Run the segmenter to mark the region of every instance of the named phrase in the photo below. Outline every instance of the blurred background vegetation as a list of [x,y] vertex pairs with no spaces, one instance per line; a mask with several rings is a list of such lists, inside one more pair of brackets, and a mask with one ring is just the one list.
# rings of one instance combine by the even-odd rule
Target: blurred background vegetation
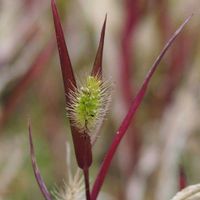
[[[78,79],[90,72],[94,60],[101,28],[106,12],[108,17],[105,42],[103,68],[105,77],[112,80],[114,84],[114,93],[110,110],[101,132],[101,135],[94,149],[94,162],[91,170],[91,183],[93,183],[102,160],[117,129],[145,75],[167,39],[187,16],[194,12],[195,14],[192,20],[177,40],[165,57],[153,79],[147,95],[117,153],[103,187],[104,199],[151,200],[168,200],[180,189],[180,175],[184,174],[184,179],[187,185],[200,182],[200,158],[200,120],[200,56],[200,44],[199,35],[200,31],[199,14],[200,2],[196,0],[100,0],[56,0],[58,6],[72,63]],[[56,46],[50,4],[50,0],[0,0],[0,107],[0,200],[38,200],[43,199],[34,177],[29,154],[27,120],[31,119],[37,159],[43,177],[50,190],[63,184],[63,180],[66,179],[66,141],[71,141],[71,137],[66,114],[62,79]]]

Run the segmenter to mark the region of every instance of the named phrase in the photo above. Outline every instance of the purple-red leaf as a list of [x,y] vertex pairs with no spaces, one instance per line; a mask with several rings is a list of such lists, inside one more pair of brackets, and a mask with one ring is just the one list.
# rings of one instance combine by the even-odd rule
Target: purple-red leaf
[[101,32],[101,35],[98,48],[97,53],[95,59],[95,60],[91,74],[93,76],[97,76],[98,74],[99,78],[102,78],[102,65],[103,53],[104,41],[105,35],[106,23],[107,19],[107,15],[106,15],[103,25]]
[[[61,65],[63,79],[65,92],[66,96],[66,103],[69,104],[71,103],[71,100],[69,96],[70,92],[75,90],[76,88],[76,83],[72,67],[67,48],[64,37],[64,35],[61,24],[57,9],[54,0],[51,0],[52,11],[54,20],[55,30],[57,39],[57,43],[60,57],[60,61]],[[88,133],[84,133],[80,132],[80,130],[73,126],[73,122],[69,119],[71,128],[75,152],[78,165],[80,168],[85,169],[89,168],[92,162],[92,155],[91,144],[89,135],[86,134]]]
[[58,13],[54,0],[51,0],[51,3],[53,16],[55,28],[55,30],[57,41],[58,50],[59,50],[60,61],[62,73],[66,98],[67,101],[70,102],[70,98],[68,97],[69,93],[72,89],[73,92],[76,87],[76,83],[72,67],[66,44],[63,31]]
[[92,163],[92,149],[91,145],[90,136],[86,133],[82,133],[75,127],[74,127],[71,125],[72,134],[75,150],[76,157],[78,165],[81,169],[86,169],[90,167]]
[[49,192],[48,191],[46,186],[41,176],[41,174],[36,162],[35,154],[32,138],[32,134],[31,127],[30,122],[28,127],[29,129],[29,135],[30,151],[31,156],[33,171],[34,169],[34,174],[40,189],[43,195],[46,200],[52,200]]
[[[122,92],[127,109],[130,105],[134,88],[133,81],[131,81],[131,78],[132,74],[136,74],[134,73],[135,71],[134,66],[131,67],[131,63],[134,63],[134,51],[131,47],[135,41],[136,40],[131,40],[134,36],[137,29],[137,25],[140,19],[140,15],[142,14],[142,9],[141,9],[139,0],[124,0],[125,6],[125,18],[124,27],[122,31],[121,46],[121,50],[120,55],[121,53],[120,73]],[[132,77],[133,79],[136,77]]]
[[144,80],[144,81],[139,91],[134,99],[128,112],[120,126],[107,153],[104,159],[96,179],[93,188],[91,196],[92,200],[96,200],[97,197],[99,193],[101,187],[103,183],[108,170],[113,157],[119,144],[126,132],[130,124],[132,119],[135,114],[137,109],[141,103],[145,94],[148,84],[159,64],[164,55],[168,49],[187,23],[188,23],[192,16],[191,14],[175,32],[171,37],[164,47],[159,55],[156,59],[148,73]]

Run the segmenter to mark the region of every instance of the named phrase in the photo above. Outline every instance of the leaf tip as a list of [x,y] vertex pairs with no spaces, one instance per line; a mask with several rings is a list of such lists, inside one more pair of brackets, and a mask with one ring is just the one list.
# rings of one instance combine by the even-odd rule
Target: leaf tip
[[106,13],[103,25],[101,30],[101,34],[98,48],[96,55],[95,60],[92,71],[91,75],[93,76],[97,76],[98,75],[101,79],[102,77],[102,67],[103,51],[104,43],[105,33],[106,27],[107,17],[107,13]]

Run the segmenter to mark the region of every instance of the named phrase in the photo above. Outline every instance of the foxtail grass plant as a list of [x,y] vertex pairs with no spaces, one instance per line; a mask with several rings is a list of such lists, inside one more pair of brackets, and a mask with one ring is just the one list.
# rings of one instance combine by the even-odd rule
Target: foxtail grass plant
[[[111,98],[109,81],[104,80],[102,66],[103,52],[107,15],[105,18],[101,32],[101,35],[96,56],[91,73],[87,76],[84,84],[79,86],[75,78],[65,39],[58,12],[54,0],[51,0],[51,4],[57,42],[64,87],[64,91],[66,102],[66,108],[71,130],[77,165],[83,171],[85,198],[87,200],[96,200],[98,196],[105,179],[112,160],[120,143],[126,132],[134,116],[144,97],[150,81],[153,75],[166,52],[189,21],[191,19],[192,15],[188,17],[172,35],[163,48],[147,74],[138,92],[132,101],[129,109],[113,138],[113,140],[105,156],[95,180],[91,191],[90,192],[89,170],[92,164],[92,148],[97,138],[92,138],[99,130],[95,128],[100,126],[104,119]],[[29,131],[30,149],[34,173],[40,189],[43,195],[46,200],[51,200],[53,199],[46,186],[41,176],[35,157],[31,131],[31,127],[29,124]],[[65,188],[71,188],[71,190],[66,189],[66,190],[56,193],[56,198],[59,200],[74,200],[80,199],[79,196],[74,196],[69,192],[76,191],[80,192],[81,199],[85,199],[82,196],[82,181],[78,175],[75,176],[74,181],[67,183]]]

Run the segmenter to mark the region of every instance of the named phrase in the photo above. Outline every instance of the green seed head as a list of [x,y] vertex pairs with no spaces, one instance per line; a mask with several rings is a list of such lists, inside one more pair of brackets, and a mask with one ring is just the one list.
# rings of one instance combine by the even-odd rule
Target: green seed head
[[107,89],[106,84],[99,79],[98,76],[88,76],[86,79],[86,84],[79,88],[74,92],[70,94],[71,99],[71,105],[68,105],[67,110],[68,109],[70,119],[71,119],[76,127],[85,132],[88,133],[92,132],[95,128],[99,121],[103,121],[100,119],[105,116],[106,108],[105,103],[106,105],[108,101],[110,98],[108,94],[106,98],[106,93]]

